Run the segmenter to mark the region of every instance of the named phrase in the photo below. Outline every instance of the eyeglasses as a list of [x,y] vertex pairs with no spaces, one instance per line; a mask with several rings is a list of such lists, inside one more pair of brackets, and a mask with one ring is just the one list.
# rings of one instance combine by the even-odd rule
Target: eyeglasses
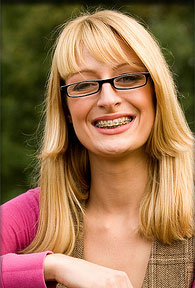
[[92,80],[80,81],[72,84],[66,85],[60,87],[62,92],[66,93],[67,96],[73,98],[89,96],[93,94],[98,93],[101,89],[103,84],[106,83],[110,83],[115,89],[120,90],[126,90],[135,89],[146,85],[147,83],[148,78],[151,74],[148,72],[141,72],[137,73],[129,73],[120,75],[112,78],[100,80]]

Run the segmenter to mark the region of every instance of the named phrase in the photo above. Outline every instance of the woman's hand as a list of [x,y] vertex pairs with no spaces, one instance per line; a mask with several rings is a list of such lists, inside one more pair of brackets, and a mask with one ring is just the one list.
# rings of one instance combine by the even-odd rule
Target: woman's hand
[[128,277],[126,273],[121,271],[115,270],[91,263],[87,261],[75,258],[61,254],[52,254],[46,256],[44,264],[44,271],[45,281],[52,281],[54,280],[60,283],[69,288],[133,288]]

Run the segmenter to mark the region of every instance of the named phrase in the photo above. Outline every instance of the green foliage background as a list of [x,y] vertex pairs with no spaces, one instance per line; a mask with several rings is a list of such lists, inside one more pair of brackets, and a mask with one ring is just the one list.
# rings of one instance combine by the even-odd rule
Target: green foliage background
[[[32,186],[31,172],[33,169],[33,159],[36,155],[36,151],[39,145],[39,139],[36,132],[41,118],[42,104],[44,97],[44,92],[51,61],[50,51],[56,36],[57,27],[71,17],[78,14],[84,7],[80,4],[76,4],[72,5],[68,4],[59,5],[45,4],[27,4],[8,5],[2,4],[2,51],[1,67],[2,77],[1,93],[2,97],[1,102],[1,126],[2,130],[1,155],[2,160],[1,171],[1,179],[2,203],[25,191]],[[194,16],[193,5],[186,4],[182,5],[178,4],[173,5],[151,4],[127,4],[121,5],[120,10],[128,12],[146,25],[159,41],[160,45],[173,73],[179,92],[179,98],[186,114],[189,125],[193,130],[194,124],[194,97],[193,99],[194,83],[193,40],[193,18]],[[103,5],[104,8],[113,8],[108,6]]]

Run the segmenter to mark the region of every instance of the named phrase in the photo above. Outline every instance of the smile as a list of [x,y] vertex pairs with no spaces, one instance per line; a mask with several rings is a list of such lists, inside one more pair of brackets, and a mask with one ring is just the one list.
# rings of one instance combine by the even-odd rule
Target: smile
[[116,128],[127,124],[133,120],[135,118],[132,116],[126,116],[128,117],[123,117],[111,120],[106,120],[108,121],[104,120],[96,121],[94,124],[95,126],[99,128],[110,129]]

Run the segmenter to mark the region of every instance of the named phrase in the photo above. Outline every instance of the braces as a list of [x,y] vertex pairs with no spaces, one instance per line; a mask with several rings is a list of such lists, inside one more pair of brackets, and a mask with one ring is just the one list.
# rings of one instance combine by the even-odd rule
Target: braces
[[107,129],[119,127],[128,123],[132,121],[133,119],[133,117],[125,117],[121,118],[112,120],[104,121],[100,121],[100,122],[95,124],[96,127],[101,128],[107,128]]

